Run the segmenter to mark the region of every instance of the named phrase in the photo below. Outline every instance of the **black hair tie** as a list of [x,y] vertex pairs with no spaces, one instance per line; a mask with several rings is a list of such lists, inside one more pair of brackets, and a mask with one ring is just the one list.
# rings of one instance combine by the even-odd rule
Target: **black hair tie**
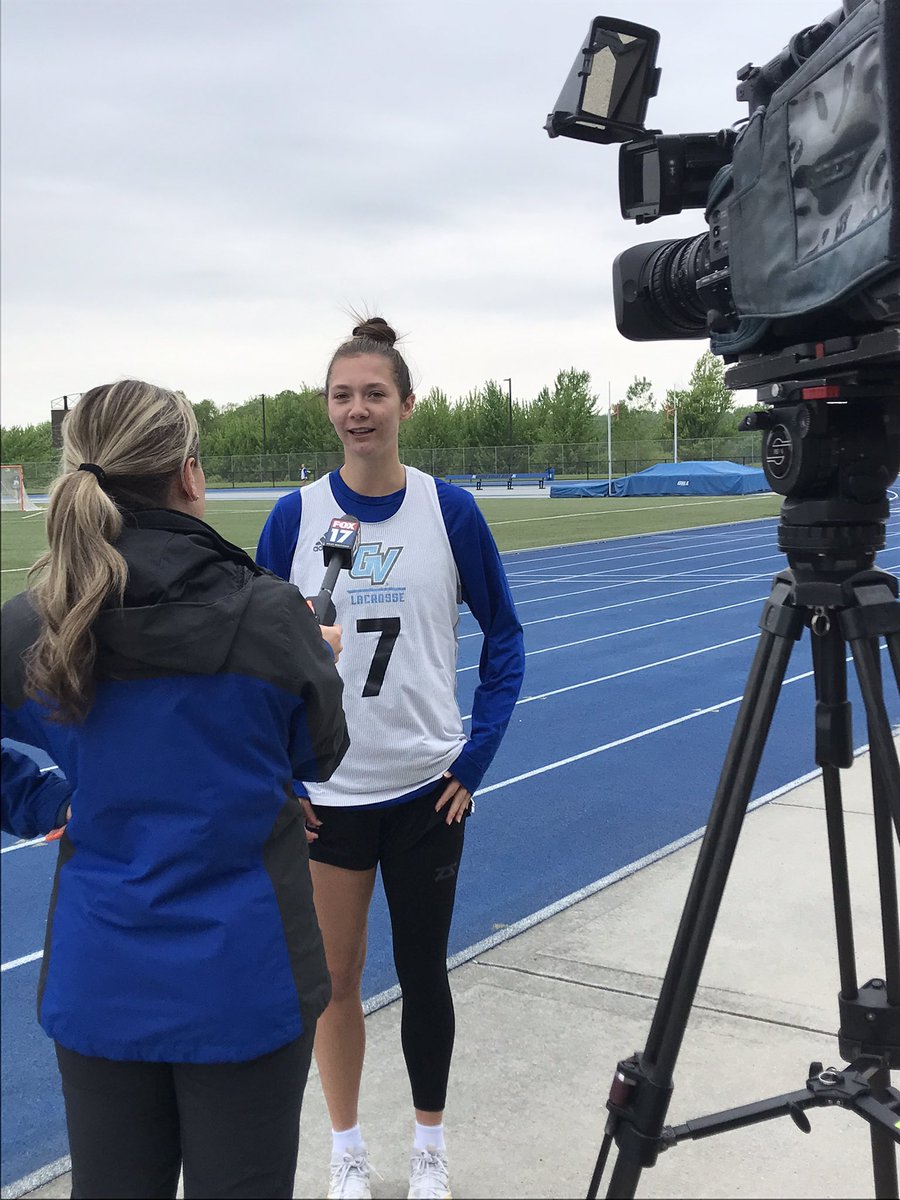
[[102,489],[106,487],[107,481],[107,477],[105,472],[102,468],[95,464],[89,463],[81,463],[78,469],[90,472],[95,475]]

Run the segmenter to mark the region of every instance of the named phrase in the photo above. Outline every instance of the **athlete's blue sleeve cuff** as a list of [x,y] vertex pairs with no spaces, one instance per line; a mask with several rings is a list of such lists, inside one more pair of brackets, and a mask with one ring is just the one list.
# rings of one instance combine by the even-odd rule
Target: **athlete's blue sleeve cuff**
[[473,795],[481,783],[485,770],[480,770],[467,749],[463,749],[460,755],[454,762],[449,769],[450,774],[455,778]]

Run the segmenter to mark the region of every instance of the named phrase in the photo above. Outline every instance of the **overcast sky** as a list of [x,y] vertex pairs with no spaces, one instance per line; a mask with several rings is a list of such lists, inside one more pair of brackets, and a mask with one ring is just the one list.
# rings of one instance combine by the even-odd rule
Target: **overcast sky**
[[647,125],[672,133],[717,130],[747,114],[735,98],[735,73],[746,61],[768,62],[796,32],[838,7],[837,0],[757,0],[752,6],[697,0],[632,0],[600,9],[588,0],[379,0],[2,0],[2,424],[46,421],[51,399],[123,376],[143,377],[221,405],[322,380],[330,354],[351,329],[350,307],[385,316],[398,330],[420,395],[437,385],[456,398],[490,379],[512,378],[515,399],[530,399],[565,367],[588,370],[605,407],[608,385],[619,396],[637,373],[652,378],[657,396],[685,382],[706,341],[629,343],[615,330],[610,268],[616,253],[637,242],[686,236],[703,228],[698,210],[639,227],[619,216],[616,149],[546,135],[542,127],[594,16],[601,10],[660,30],[661,94],[649,104]]

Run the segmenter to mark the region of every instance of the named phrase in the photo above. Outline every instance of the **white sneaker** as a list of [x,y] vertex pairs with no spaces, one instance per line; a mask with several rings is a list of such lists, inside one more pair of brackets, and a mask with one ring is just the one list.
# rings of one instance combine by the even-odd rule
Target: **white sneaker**
[[339,1157],[333,1156],[331,1160],[329,1188],[327,1195],[328,1200],[371,1200],[370,1179],[370,1167],[367,1150],[360,1147],[354,1147]]
[[446,1153],[430,1145],[427,1149],[414,1152],[410,1161],[410,1182],[407,1200],[450,1200],[449,1171]]

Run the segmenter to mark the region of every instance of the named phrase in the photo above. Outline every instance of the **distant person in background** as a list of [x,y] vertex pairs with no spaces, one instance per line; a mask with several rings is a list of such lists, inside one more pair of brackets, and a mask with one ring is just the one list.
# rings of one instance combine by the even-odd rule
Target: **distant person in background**
[[[345,512],[361,520],[361,540],[350,572],[342,571],[332,595],[346,640],[340,666],[351,748],[329,782],[307,784],[314,897],[333,983],[333,998],[318,1024],[315,1053],[332,1124],[330,1197],[368,1197],[370,1168],[358,1112],[365,1034],[360,986],[366,955],[368,914],[378,865],[390,910],[394,958],[402,993],[401,1042],[411,1086],[415,1120],[408,1197],[450,1196],[443,1118],[456,1027],[446,957],[465,828],[475,792],[496,753],[514,708],[524,675],[523,637],[499,554],[472,494],[400,463],[399,424],[412,415],[415,399],[407,366],[394,344],[396,335],[383,319],[362,321],[333,357],[326,379],[327,412],[345,450],[342,468],[278,500],[259,539],[258,562],[295,583],[306,597],[317,594],[322,580],[322,539],[333,517]],[[485,636],[468,737],[456,701],[459,601],[466,601]]]
[[[292,791],[293,778],[326,780],[341,761],[348,743],[335,660],[341,649],[339,628],[320,629],[303,598],[203,523],[205,487],[194,412],[182,395],[130,379],[87,391],[64,425],[62,464],[46,510],[49,550],[32,570],[32,586],[3,607],[2,684],[4,736],[42,748],[59,764],[71,789],[71,816],[62,835],[38,992],[38,1020],[56,1044],[65,1102],[75,1197],[174,1197],[183,1168],[185,1197],[290,1197],[293,1192],[300,1112],[316,1023],[331,993],[313,902],[303,812]],[[47,824],[57,797],[33,802],[26,820],[28,777],[11,777],[11,825],[22,833]]]
[[308,469],[305,464],[301,464],[299,475],[301,483],[308,481],[310,477],[310,473]]

